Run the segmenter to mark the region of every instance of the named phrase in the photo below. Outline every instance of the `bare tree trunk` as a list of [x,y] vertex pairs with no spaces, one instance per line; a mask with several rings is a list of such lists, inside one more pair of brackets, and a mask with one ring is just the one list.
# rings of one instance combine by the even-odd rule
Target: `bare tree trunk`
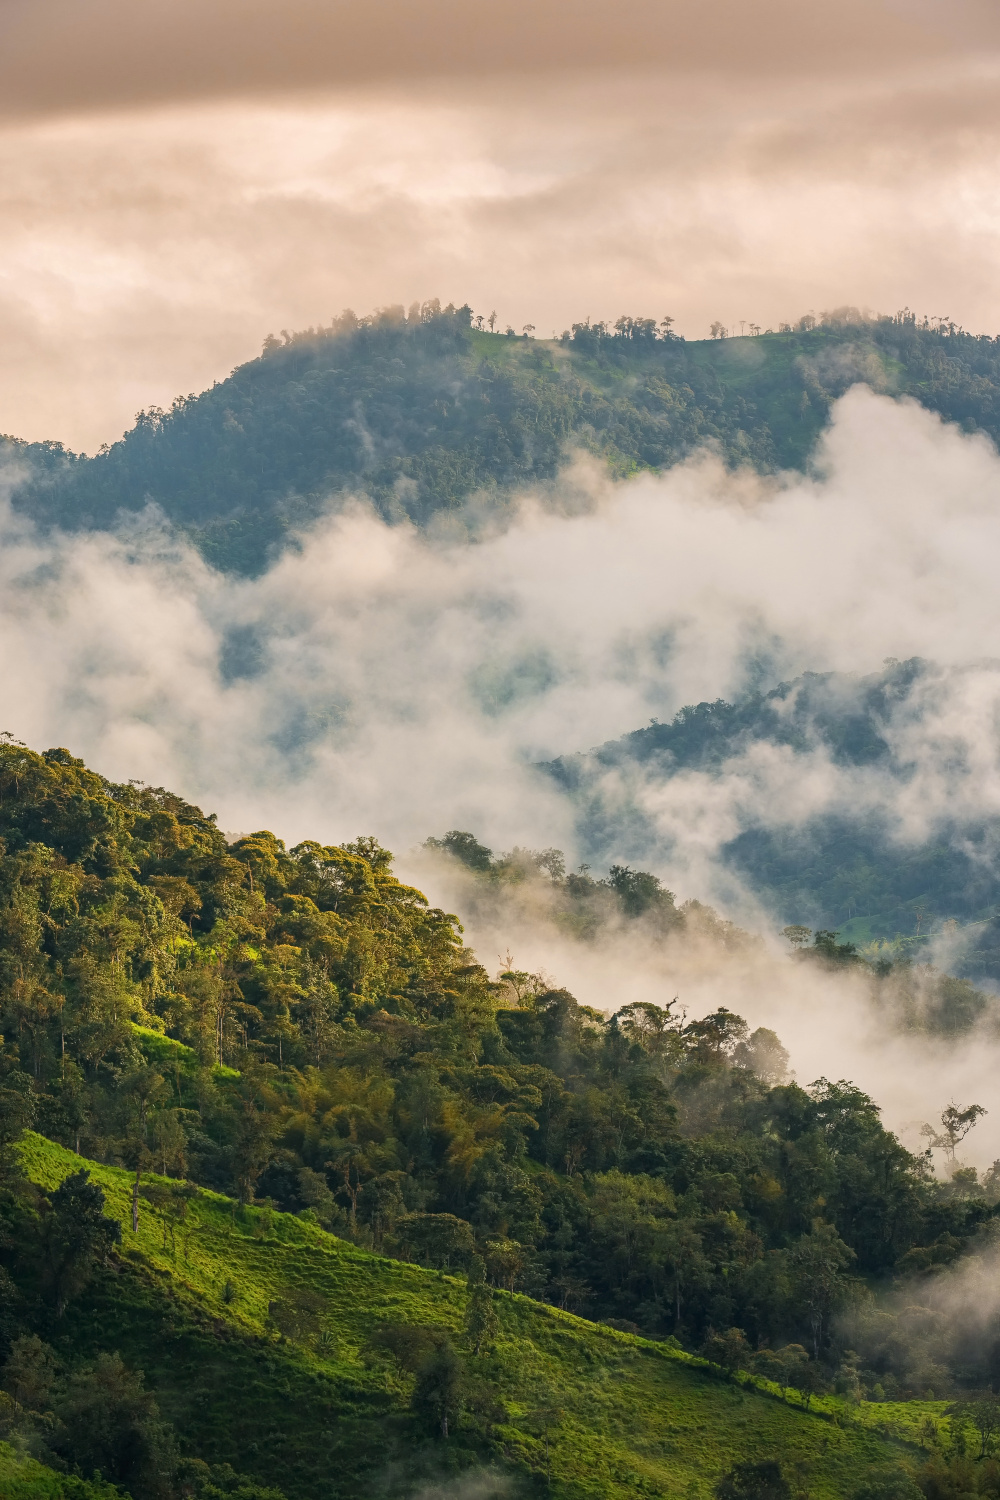
[[137,1233],[139,1225],[139,1193],[141,1169],[137,1168],[132,1194],[132,1232]]

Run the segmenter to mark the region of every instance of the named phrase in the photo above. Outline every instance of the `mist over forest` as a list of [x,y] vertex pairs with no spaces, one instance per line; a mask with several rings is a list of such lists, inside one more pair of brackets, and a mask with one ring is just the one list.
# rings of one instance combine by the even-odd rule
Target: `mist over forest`
[[897,398],[911,396],[965,431],[1000,436],[1000,344],[942,321],[919,320],[908,311],[875,319],[849,308],[787,326],[734,338],[718,323],[711,340],[688,343],[672,331],[673,318],[622,316],[613,323],[579,321],[555,341],[540,341],[459,307],[432,302],[359,317],[349,310],[324,327],[267,337],[262,354],[204,392],[141,412],[132,431],[90,459],[58,444],[7,442],[7,456],[27,465],[11,489],[14,509],[41,523],[71,529],[106,529],[151,505],[191,536],[209,561],[227,570],[256,573],[306,525],[348,498],[365,497],[383,520],[426,526],[449,519],[474,534],[488,517],[507,513],[518,490],[553,483],[573,450],[593,453],[618,477],[667,468],[702,448],[718,452],[728,468],[771,473],[807,468],[834,401],[857,383]]
[[[262,354],[204,392],[143,412],[121,440],[90,457],[50,444],[3,439],[0,611],[6,730],[0,746],[0,1456],[23,1495],[279,1500],[343,1495],[714,1495],[717,1500],[939,1500],[1000,1493],[1000,1307],[995,1294],[1000,1196],[1000,763],[995,568],[1000,526],[1000,342],[937,320],[840,312],[688,342],[667,317],[578,322],[552,341],[428,301],[267,339]],[[709,1411],[719,1459],[688,1438]]]

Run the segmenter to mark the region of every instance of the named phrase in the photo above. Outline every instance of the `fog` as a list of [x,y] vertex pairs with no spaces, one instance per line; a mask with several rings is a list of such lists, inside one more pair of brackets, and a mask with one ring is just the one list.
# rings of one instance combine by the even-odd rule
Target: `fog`
[[[1000,809],[997,739],[1000,669],[988,659],[1000,622],[992,565],[1000,547],[1000,460],[986,440],[964,436],[921,409],[856,388],[839,402],[812,477],[731,475],[709,454],[665,474],[612,485],[590,461],[579,457],[552,489],[526,496],[507,523],[472,544],[384,525],[358,504],[330,513],[258,580],[219,576],[149,511],[129,533],[43,539],[6,510],[0,523],[0,660],[5,688],[3,727],[37,749],[62,743],[110,778],[163,784],[213,811],[232,834],[268,826],[290,842],[376,833],[433,899],[461,909],[462,888],[418,849],[427,835],[467,827],[493,848],[561,846],[571,865],[581,858],[570,805],[533,762],[598,743],[693,702],[769,685],[803,670],[877,671],[884,657],[926,656],[939,664],[888,728],[911,772],[904,780],[833,766],[818,749],[798,756],[761,748],[715,775],[631,786],[618,857],[641,835],[652,865],[679,897],[713,901],[765,936],[763,945],[724,958],[701,942],[659,951],[617,937],[598,949],[565,940],[534,912],[481,913],[466,932],[491,971],[510,947],[520,968],[540,969],[600,1009],[678,994],[692,1016],[723,1003],[782,1035],[799,1078],[850,1076],[884,1102],[889,1123],[910,1129],[950,1101],[987,1103],[996,1049],[985,1037],[953,1045],[900,1036],[872,1011],[863,982],[808,972],[782,955],[773,917],[721,869],[717,851],[746,816],[785,825],[844,802],[885,812],[903,840],[928,836],[941,822]],[[970,1161],[1000,1156],[1000,1109],[976,1129]]]

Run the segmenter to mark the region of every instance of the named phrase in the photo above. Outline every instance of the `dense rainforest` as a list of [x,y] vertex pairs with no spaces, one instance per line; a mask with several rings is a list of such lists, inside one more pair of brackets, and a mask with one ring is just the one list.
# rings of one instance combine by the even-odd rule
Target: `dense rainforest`
[[859,380],[889,395],[910,396],[967,430],[1000,437],[1000,342],[910,315],[866,319],[851,309],[746,337],[687,342],[672,333],[670,320],[623,316],[614,324],[579,322],[557,339],[545,341],[488,331],[468,307],[442,309],[436,302],[359,318],[349,311],[325,327],[268,339],[262,354],[201,394],[178,397],[169,410],[147,409],[123,438],[91,458],[68,452],[57,443],[29,444],[8,437],[3,451],[21,469],[13,493],[14,506],[40,523],[69,528],[110,528],[153,501],[167,519],[188,533],[214,565],[243,572],[258,572],[289,538],[343,496],[365,496],[385,518],[427,524],[440,515],[471,528],[482,511],[504,506],[515,489],[552,482],[574,448],[593,452],[618,476],[669,466],[701,446],[715,447],[730,465],[772,470],[805,467],[834,400]]
[[[848,1081],[792,1082],[779,1038],[725,1008],[689,1020],[669,1002],[592,1008],[511,965],[492,979],[463,943],[459,922],[392,875],[391,856],[370,836],[336,847],[307,841],[289,850],[268,831],[227,842],[212,818],[163,789],[109,783],[61,748],[38,754],[9,739],[0,746],[0,1387],[0,1424],[54,1464],[119,1482],[133,1495],[280,1500],[285,1484],[293,1494],[358,1493],[351,1478],[321,1482],[304,1448],[279,1472],[235,1412],[209,1432],[163,1364],[163,1347],[198,1364],[198,1340],[215,1340],[212,1360],[244,1358],[226,1319],[283,1244],[299,1268],[266,1303],[266,1328],[245,1356],[269,1367],[289,1348],[281,1390],[298,1389],[297,1348],[340,1359],[322,1320],[329,1299],[301,1280],[327,1236],[376,1257],[358,1268],[412,1264],[463,1278],[469,1294],[461,1327],[392,1316],[406,1302],[395,1295],[366,1302],[340,1451],[346,1474],[357,1474],[356,1435],[368,1453],[380,1402],[410,1391],[406,1432],[443,1435],[461,1418],[468,1457],[483,1456],[505,1414],[500,1389],[545,1432],[563,1418],[537,1395],[521,1400],[513,1365],[490,1366],[491,1348],[522,1314],[496,1300],[515,1293],[661,1343],[672,1358],[700,1352],[721,1375],[844,1402],[921,1399],[933,1434],[942,1399],[961,1413],[1000,1370],[1000,1322],[935,1310],[935,1300],[993,1254],[1000,1175],[961,1167],[955,1150],[983,1110],[950,1105],[929,1133],[951,1167],[941,1179],[882,1126],[877,1105]],[[428,844],[488,886],[534,876],[551,882],[583,941],[610,925],[666,943],[694,922],[726,947],[751,940],[693,902],[680,905],[652,874],[615,865],[605,878],[567,874],[558,850],[495,857],[470,834],[454,831]],[[177,1437],[122,1349],[139,1341],[200,1445]],[[220,1302],[215,1322],[191,1303],[190,1240],[220,1245],[209,1292]],[[829,932],[798,933],[790,963],[844,966],[859,960]],[[134,1280],[155,1246],[184,1282],[158,1312],[155,1275]],[[28,1157],[46,1182],[23,1176],[17,1145],[29,1125],[44,1138]],[[204,1402],[232,1401],[231,1378],[269,1385],[248,1369],[204,1391]],[[966,1461],[954,1443],[936,1459],[938,1479]],[[125,1205],[123,1229],[86,1159]],[[919,1493],[899,1473],[881,1500]],[[148,1248],[130,1271],[122,1239]],[[232,1464],[236,1428],[249,1478]]]
[[[35,1128],[84,1156],[175,1176],[311,1217],[360,1243],[432,1263],[460,1265],[480,1253],[494,1282],[698,1345],[710,1328],[741,1326],[751,1342],[799,1339],[826,1353],[835,1295],[814,1306],[809,1267],[818,1255],[834,1282],[843,1270],[876,1277],[941,1243],[960,1246],[991,1212],[992,1185],[944,1194],[880,1123],[876,1105],[847,1083],[790,1084],[780,1041],[725,1009],[683,1022],[667,1004],[592,1009],[512,968],[493,981],[463,944],[457,920],[393,877],[390,855],[371,838],[334,848],[307,842],[289,851],[269,832],[227,843],[211,819],[166,791],[108,784],[62,750],[38,755],[10,742],[0,748],[0,977],[7,1056],[27,1078]],[[576,902],[668,931],[692,918],[652,876],[616,867],[603,883],[586,874],[564,877]],[[483,849],[468,835],[450,835],[466,860]]]
[[920,773],[912,736],[897,732],[900,722],[912,729],[934,706],[942,670],[919,658],[890,663],[869,676],[814,672],[735,702],[705,702],[683,708],[670,723],[653,723],[585,754],[562,757],[543,768],[576,802],[581,843],[598,857],[605,847],[620,845],[623,824],[642,845],[642,817],[605,793],[607,772],[655,784],[692,771],[710,777],[736,774],[761,747],[782,747],[804,757],[816,754],[842,774],[857,771],[880,778],[879,804],[836,805],[782,828],[753,818],[720,851],[721,860],[786,923],[837,930],[861,947],[919,954],[946,923],[954,935],[955,971],[974,980],[1000,982],[1000,870],[996,862],[997,820],[977,810],[971,821],[967,807],[950,819],[940,816],[934,837],[915,842],[900,835],[895,803]]

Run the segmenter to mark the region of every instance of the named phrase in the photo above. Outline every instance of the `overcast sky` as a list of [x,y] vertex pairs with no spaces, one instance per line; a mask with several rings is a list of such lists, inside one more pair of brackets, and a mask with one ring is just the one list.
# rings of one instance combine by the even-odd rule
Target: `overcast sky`
[[577,318],[672,314],[687,337],[704,336],[711,320],[768,324],[844,304],[951,316],[976,331],[1000,332],[1000,7],[982,0],[831,0],[525,0],[338,3],[328,0],[0,0],[0,431],[90,449],[121,434],[139,407],[201,388],[256,352],[267,332],[324,322],[340,310],[439,296],[550,335]]

